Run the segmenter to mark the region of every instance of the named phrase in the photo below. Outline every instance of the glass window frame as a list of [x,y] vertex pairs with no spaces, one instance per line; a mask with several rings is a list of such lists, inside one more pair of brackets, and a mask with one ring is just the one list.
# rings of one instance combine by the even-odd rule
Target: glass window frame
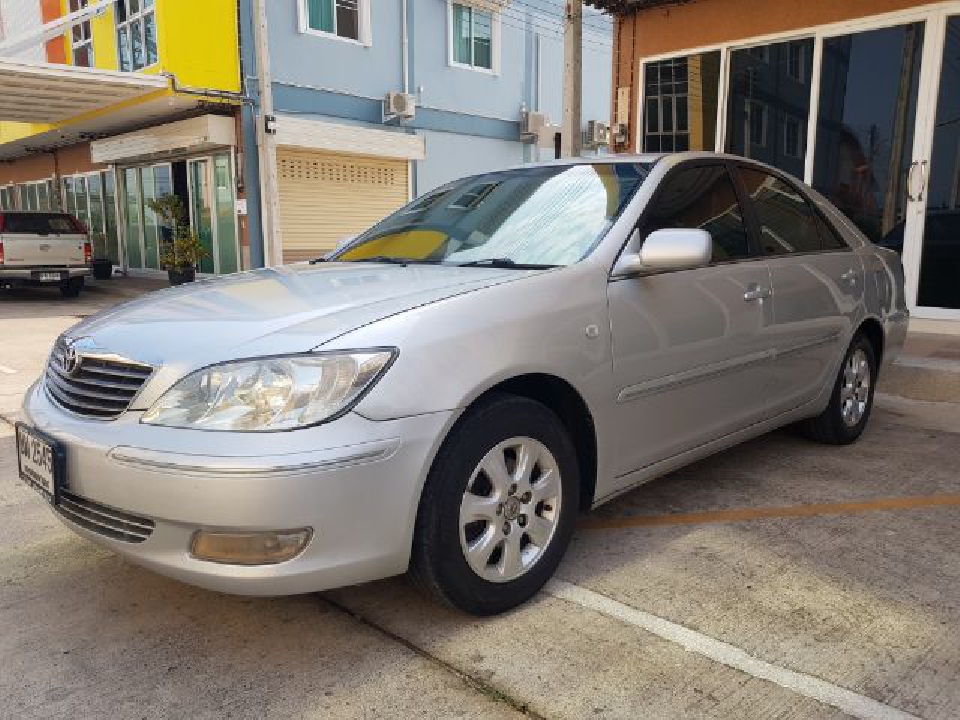
[[357,38],[338,34],[337,5],[342,0],[326,0],[331,3],[332,19],[332,30],[328,31],[311,26],[310,0],[298,0],[299,29],[301,33],[361,46],[366,47],[372,46],[371,17],[371,0],[355,0],[357,7]]
[[[71,61],[73,65],[92,68],[96,67],[91,23],[90,19],[84,19],[72,25],[68,34],[71,50]],[[90,4],[90,0],[69,0],[68,9],[70,13],[76,12],[85,8]],[[83,64],[77,62],[79,52],[86,52],[87,63]],[[79,41],[76,39],[79,34]]]
[[[160,62],[157,27],[156,0],[115,0],[114,8],[115,30],[117,41],[117,56],[118,70],[126,72],[138,72],[157,66]],[[144,64],[138,65],[135,61],[133,36],[134,30],[138,34]],[[152,24],[154,41],[154,56],[152,62],[148,53],[147,32],[148,21]],[[120,42],[123,37],[127,38],[127,44]],[[131,7],[135,7],[135,12],[130,12]],[[125,58],[125,50],[128,54]]]
[[[452,0],[447,1],[448,34],[447,44],[448,52],[448,64],[452,67],[483,73],[495,75],[500,75],[500,32],[501,16],[499,12],[479,9],[472,5]],[[455,43],[455,19],[456,7],[468,11],[470,18],[470,63],[456,60]],[[477,14],[489,16],[490,20],[490,66],[479,65],[476,61],[476,40],[475,29],[477,25]]]

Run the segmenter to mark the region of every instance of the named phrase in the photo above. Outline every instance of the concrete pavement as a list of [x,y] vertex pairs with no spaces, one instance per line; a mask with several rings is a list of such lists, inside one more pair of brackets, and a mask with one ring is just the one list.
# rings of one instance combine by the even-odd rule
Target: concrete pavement
[[[960,535],[960,485],[954,450],[960,437],[960,405],[880,396],[871,425],[861,442],[848,448],[823,448],[781,430],[635,490],[585,518],[558,575],[561,581],[528,605],[502,617],[480,620],[428,603],[399,578],[318,595],[275,599],[238,598],[197,590],[131,565],[65,530],[33,491],[17,482],[12,430],[0,421],[0,655],[0,716],[35,718],[102,715],[148,717],[348,717],[767,718],[898,717],[951,718],[960,716],[960,563],[955,549]],[[80,315],[104,305],[92,295],[72,305],[53,297],[0,306],[0,333],[14,342],[1,345],[0,364],[16,371],[0,375],[1,415],[14,412],[23,388],[38,374],[53,338]]]

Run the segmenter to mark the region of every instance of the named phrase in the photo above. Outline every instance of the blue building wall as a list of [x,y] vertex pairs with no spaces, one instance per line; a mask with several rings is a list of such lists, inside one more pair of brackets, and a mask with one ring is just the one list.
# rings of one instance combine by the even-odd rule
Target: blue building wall
[[[455,177],[512,165],[553,155],[520,142],[520,118],[523,108],[547,112],[554,123],[562,121],[563,0],[513,0],[500,13],[499,71],[495,74],[449,65],[448,0],[372,0],[370,46],[301,32],[298,11],[301,0],[270,0],[267,4],[275,112],[345,123],[361,123],[382,128],[381,102],[387,91],[402,91],[401,1],[407,3],[409,44],[409,91],[418,98],[417,117],[396,131],[424,134],[428,156],[415,164],[414,190],[417,195]],[[608,120],[610,106],[611,22],[588,7],[585,12],[583,120]]]
[[[562,0],[513,0],[500,14],[499,73],[489,74],[449,65],[448,0],[372,0],[370,46],[300,32],[299,0],[269,0],[267,6],[275,113],[423,135],[427,151],[426,159],[413,164],[413,192],[418,195],[457,177],[552,157],[553,150],[542,150],[519,141],[521,110],[543,111],[558,125],[562,118],[562,71],[563,65]],[[256,146],[256,125],[260,116],[253,26],[255,22],[253,0],[239,0],[242,68],[247,101],[241,111],[241,124],[245,147],[244,184],[247,192],[252,265],[259,266],[263,260],[260,190]],[[608,119],[611,100],[612,29],[610,19],[586,7],[583,64],[583,121]],[[418,99],[417,119],[400,127],[382,124],[382,97],[389,91],[402,91],[401,2],[406,2],[408,14],[409,89]]]

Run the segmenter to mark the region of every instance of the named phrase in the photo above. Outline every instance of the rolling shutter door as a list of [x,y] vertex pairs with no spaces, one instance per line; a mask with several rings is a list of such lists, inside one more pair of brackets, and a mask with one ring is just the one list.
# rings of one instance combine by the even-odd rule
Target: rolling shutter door
[[312,258],[334,248],[338,240],[366,229],[408,201],[408,164],[406,160],[383,159],[312,151],[280,149],[277,154],[280,198],[281,229],[284,262],[292,262]]

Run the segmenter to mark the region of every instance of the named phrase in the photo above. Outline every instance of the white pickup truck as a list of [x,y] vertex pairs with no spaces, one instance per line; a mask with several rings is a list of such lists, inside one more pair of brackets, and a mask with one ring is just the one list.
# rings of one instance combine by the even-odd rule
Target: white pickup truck
[[81,222],[71,215],[58,212],[30,211],[0,211],[0,287],[58,285],[62,294],[67,297],[77,297],[84,286],[84,278],[91,274],[91,246],[88,232]]

